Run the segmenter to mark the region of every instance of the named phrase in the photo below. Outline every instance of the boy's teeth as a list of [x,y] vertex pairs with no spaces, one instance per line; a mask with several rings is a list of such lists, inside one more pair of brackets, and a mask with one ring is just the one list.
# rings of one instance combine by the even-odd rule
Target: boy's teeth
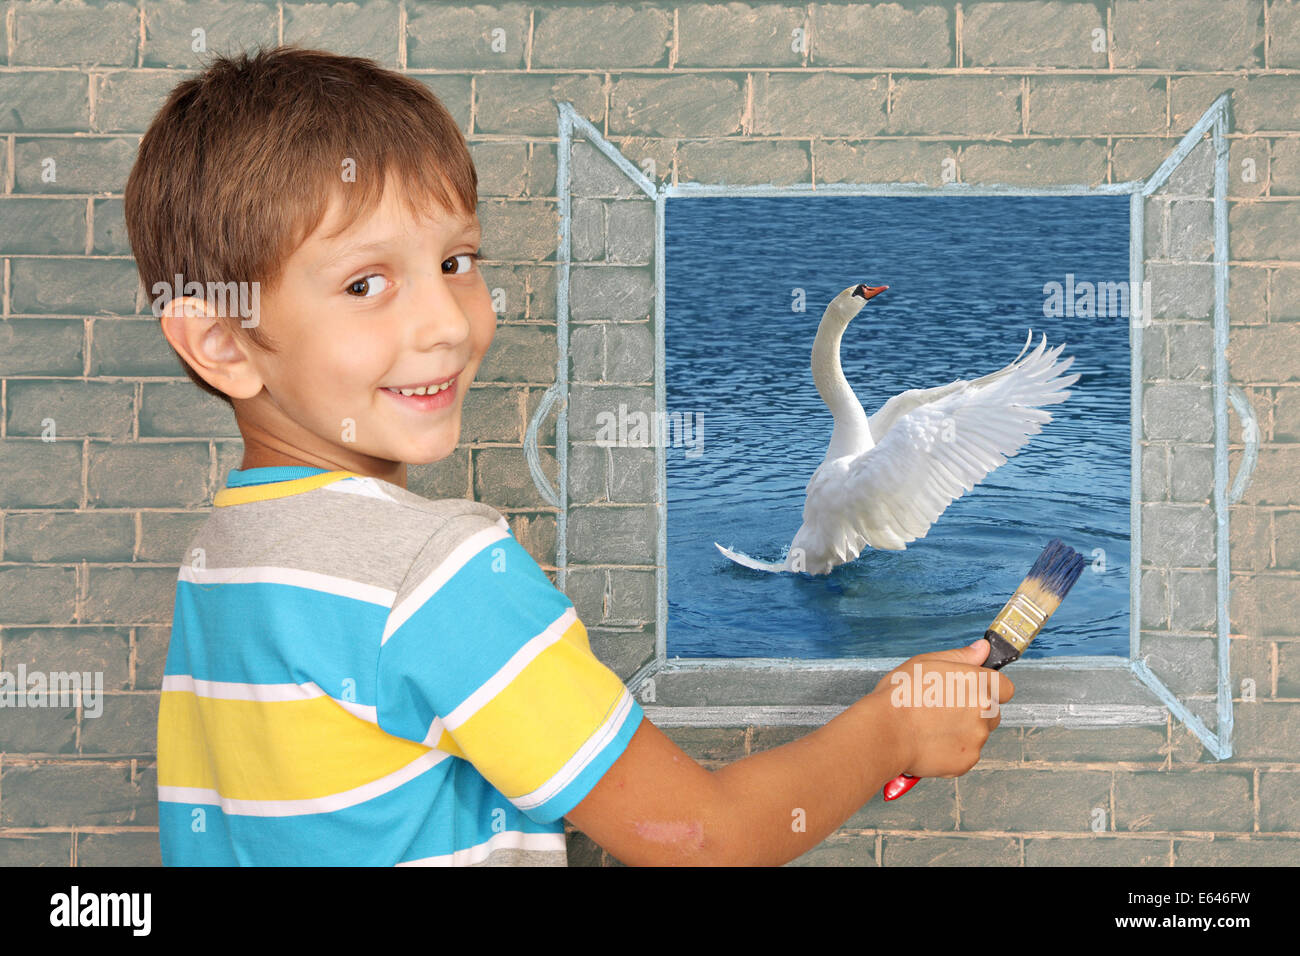
[[454,379],[436,386],[422,387],[411,389],[402,389],[386,387],[387,390],[406,396],[419,395],[428,395],[435,394],[449,387],[453,384]]

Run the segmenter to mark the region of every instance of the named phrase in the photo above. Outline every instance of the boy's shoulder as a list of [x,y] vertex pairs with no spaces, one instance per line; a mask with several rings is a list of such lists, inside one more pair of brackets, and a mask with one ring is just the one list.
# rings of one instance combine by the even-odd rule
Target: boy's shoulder
[[489,505],[466,499],[429,499],[387,481],[367,476],[346,475],[293,488],[296,481],[238,490],[252,493],[224,499],[236,506],[226,507],[220,494],[213,510],[191,545],[222,567],[278,566],[295,568],[395,591],[412,572],[437,564],[460,549],[478,549],[511,535],[507,520]]

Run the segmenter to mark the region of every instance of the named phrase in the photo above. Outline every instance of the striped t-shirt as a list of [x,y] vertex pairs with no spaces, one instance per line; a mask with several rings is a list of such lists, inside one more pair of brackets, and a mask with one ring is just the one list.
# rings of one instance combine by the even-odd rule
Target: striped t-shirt
[[159,712],[158,743],[159,831],[163,865],[321,865],[470,864],[565,865],[564,816],[578,804],[625,749],[644,714],[617,676],[591,653],[583,625],[565,595],[556,589],[492,507],[466,500],[428,500],[384,480],[306,466],[232,470],[180,571]]

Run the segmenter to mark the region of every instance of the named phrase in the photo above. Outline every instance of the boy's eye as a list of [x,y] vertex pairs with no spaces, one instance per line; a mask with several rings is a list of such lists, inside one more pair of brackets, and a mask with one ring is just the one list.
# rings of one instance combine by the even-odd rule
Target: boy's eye
[[[457,275],[463,274],[469,272],[482,257],[478,251],[472,253],[462,254],[449,258],[442,263],[444,272],[450,272]],[[466,260],[459,268],[447,269],[448,263],[454,263],[458,260]]]
[[[377,274],[372,274],[357,279],[348,285],[348,294],[353,294],[357,297],[372,297],[386,289],[388,280]],[[376,290],[373,284],[377,281],[384,284]]]

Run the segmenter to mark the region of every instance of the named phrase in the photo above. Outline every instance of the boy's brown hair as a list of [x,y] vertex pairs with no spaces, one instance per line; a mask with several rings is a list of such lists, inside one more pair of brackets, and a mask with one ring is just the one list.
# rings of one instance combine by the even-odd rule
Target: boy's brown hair
[[[200,73],[176,85],[144,135],[124,192],[125,223],[140,278],[148,295],[161,282],[171,289],[178,273],[185,283],[258,283],[258,291],[274,291],[289,256],[319,225],[333,196],[341,195],[343,222],[337,236],[380,200],[387,175],[399,175],[413,211],[440,208],[471,216],[477,207],[477,176],[463,134],[437,97],[417,80],[389,70],[370,60],[283,44],[272,49],[217,58]],[[275,351],[259,324],[241,329],[238,315],[221,318],[258,349]],[[229,398],[199,377],[182,358],[186,373],[200,388],[229,402]]]

